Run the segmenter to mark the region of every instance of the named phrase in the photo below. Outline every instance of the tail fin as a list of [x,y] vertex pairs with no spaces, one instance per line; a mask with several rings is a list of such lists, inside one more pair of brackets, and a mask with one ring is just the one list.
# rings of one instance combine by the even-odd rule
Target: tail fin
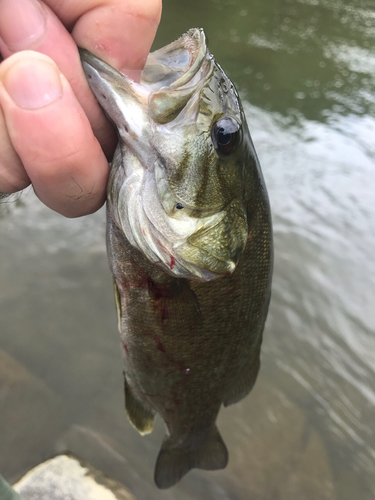
[[204,442],[200,448],[192,449],[185,444],[180,445],[180,447],[175,447],[171,444],[171,440],[168,437],[163,443],[156,462],[154,477],[155,482],[159,489],[165,489],[175,485],[187,472],[193,468],[198,468],[208,470],[216,470],[225,468],[228,461],[228,452],[225,444],[215,424],[210,431],[208,440]]

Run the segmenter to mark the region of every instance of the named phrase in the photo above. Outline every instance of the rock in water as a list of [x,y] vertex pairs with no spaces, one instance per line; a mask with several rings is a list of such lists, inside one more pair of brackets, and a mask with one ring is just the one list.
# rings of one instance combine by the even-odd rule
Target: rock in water
[[87,463],[71,455],[60,455],[43,463],[32,470],[23,477],[13,488],[22,495],[22,500],[65,500],[69,499],[80,500],[135,500],[135,497],[121,484],[107,477]]

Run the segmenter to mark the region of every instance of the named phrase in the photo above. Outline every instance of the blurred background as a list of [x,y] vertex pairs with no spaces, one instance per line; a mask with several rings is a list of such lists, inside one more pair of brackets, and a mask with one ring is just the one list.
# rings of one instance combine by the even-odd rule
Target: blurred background
[[129,425],[124,411],[121,358],[111,280],[106,260],[104,211],[76,220],[67,220],[44,207],[29,190],[0,206],[0,471],[11,481],[50,455],[68,448],[127,486],[139,500],[177,499],[284,500],[373,500],[375,495],[375,124],[375,5],[371,0],[164,0],[164,13],[154,48],[167,44],[191,27],[204,27],[211,50],[239,90],[267,184],[273,213],[275,245],[273,293],[263,346],[261,374],[252,393],[240,403],[221,411],[218,424],[231,456],[226,470],[215,472],[192,471],[173,489],[161,492],[153,485],[153,467],[165,429],[159,419],[154,433],[143,438]]

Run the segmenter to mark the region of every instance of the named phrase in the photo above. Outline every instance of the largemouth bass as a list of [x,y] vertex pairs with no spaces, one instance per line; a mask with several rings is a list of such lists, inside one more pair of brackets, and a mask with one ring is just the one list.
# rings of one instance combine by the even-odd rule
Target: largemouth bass
[[80,51],[84,70],[95,96],[118,130],[119,142],[112,163],[108,187],[107,218],[107,244],[110,266],[114,279],[119,328],[123,348],[126,410],[131,423],[143,434],[152,432],[155,413],[165,421],[166,435],[157,459],[154,478],[158,488],[169,488],[192,468],[212,470],[225,468],[228,458],[228,452],[215,423],[220,408],[241,400],[253,387],[259,369],[262,334],[269,304],[272,268],[272,234],[270,208],[265,186],[239,97],[233,85],[208,50],[203,29],[192,29],[176,41],[150,54],[138,84],[86,51]]

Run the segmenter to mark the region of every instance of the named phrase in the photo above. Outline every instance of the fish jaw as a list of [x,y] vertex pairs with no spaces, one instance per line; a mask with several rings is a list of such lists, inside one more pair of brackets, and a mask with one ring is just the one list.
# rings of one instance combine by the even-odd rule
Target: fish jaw
[[119,139],[139,155],[142,163],[146,168],[153,157],[149,142],[153,131],[153,121],[149,118],[148,109],[148,101],[149,91],[89,52],[84,49],[79,49],[83,68],[91,89],[99,103],[107,115],[117,128]]

